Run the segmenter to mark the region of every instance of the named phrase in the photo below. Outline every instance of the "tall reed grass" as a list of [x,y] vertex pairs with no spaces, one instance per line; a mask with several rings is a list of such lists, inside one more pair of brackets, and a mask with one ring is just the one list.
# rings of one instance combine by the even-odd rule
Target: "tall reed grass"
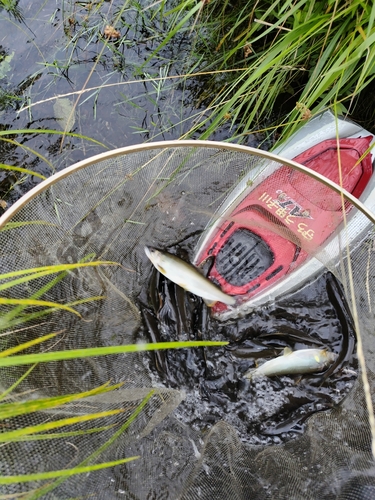
[[[206,61],[199,66],[202,72],[224,70],[229,71],[225,77],[213,73],[211,78],[205,77],[205,112],[190,130],[190,135],[203,129],[200,138],[209,138],[224,121],[231,121],[232,141],[254,129],[257,123],[264,123],[279,115],[280,104],[286,104],[286,112],[282,123],[275,123],[282,139],[290,135],[303,121],[328,108],[344,113],[353,112],[358,95],[373,81],[375,74],[375,4],[355,0],[350,2],[306,0],[280,2],[267,0],[263,2],[241,1],[234,4],[228,1],[220,2],[194,2],[187,0],[168,10],[164,1],[158,7],[165,18],[170,20],[170,33],[174,34],[177,29],[189,29],[194,22],[193,32],[194,42],[191,58],[191,68],[198,59]],[[154,52],[163,47],[164,40]]]

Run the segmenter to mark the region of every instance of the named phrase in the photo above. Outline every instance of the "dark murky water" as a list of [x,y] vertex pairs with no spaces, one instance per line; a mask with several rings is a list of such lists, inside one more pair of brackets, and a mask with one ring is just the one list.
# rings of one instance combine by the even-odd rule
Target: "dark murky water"
[[[189,33],[189,28],[181,30],[154,55],[150,57],[164,40],[169,28],[168,19],[162,22],[155,12],[158,7],[145,9],[145,5],[117,0],[109,2],[86,2],[66,1],[61,3],[49,0],[22,0],[14,3],[13,15],[0,6],[1,41],[0,46],[0,130],[52,129],[61,132],[66,126],[58,110],[62,100],[74,117],[72,132],[86,136],[102,143],[98,144],[80,137],[76,137],[36,133],[6,136],[10,139],[17,139],[18,143],[0,141],[1,163],[26,168],[46,177],[83,159],[107,150],[145,142],[178,139],[188,132],[191,126],[204,118],[205,107],[198,98],[206,82],[198,77],[184,78],[180,76],[186,73],[200,55],[191,51],[194,40]],[[42,180],[36,176],[0,170],[0,199],[5,200],[9,206]],[[224,123],[211,139],[222,140],[230,136],[229,123]],[[115,26],[118,36],[106,40],[104,33],[107,26]],[[251,145],[259,145],[258,137],[251,137]]]
[[[326,410],[335,406],[348,394],[357,377],[357,360],[355,354],[355,336],[351,317],[344,300],[341,286],[333,276],[327,272],[297,293],[285,298],[282,303],[263,308],[243,319],[223,323],[212,319],[206,307],[200,299],[184,291],[153,270],[150,279],[148,293],[144,292],[140,298],[140,306],[143,312],[144,325],[139,335],[149,341],[194,340],[229,340],[229,346],[218,348],[206,348],[160,352],[145,356],[145,363],[155,384],[186,390],[187,398],[176,410],[177,417],[195,429],[205,431],[221,420],[225,420],[236,428],[243,441],[252,444],[275,444],[303,432],[306,419],[316,412]],[[245,379],[244,374],[250,369],[281,354],[285,346],[294,350],[314,348],[325,348],[338,354],[337,360],[323,372],[298,376],[263,377],[252,380]],[[190,241],[172,250],[182,257],[187,258]]]

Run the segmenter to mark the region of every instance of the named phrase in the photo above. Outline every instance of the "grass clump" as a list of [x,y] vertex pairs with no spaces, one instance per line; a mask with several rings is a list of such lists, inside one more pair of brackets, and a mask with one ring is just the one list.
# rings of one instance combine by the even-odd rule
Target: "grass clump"
[[[190,130],[189,135],[204,128],[201,138],[209,138],[224,121],[231,121],[233,138],[254,128],[257,123],[270,120],[283,102],[284,117],[283,137],[291,134],[301,122],[328,108],[334,108],[340,112],[352,112],[359,94],[373,81],[375,74],[375,5],[358,1],[348,2],[331,1],[327,2],[304,0],[293,2],[289,0],[282,2],[270,0],[263,2],[242,1],[234,6],[229,2],[200,2],[194,22],[194,44],[195,58],[206,61],[200,65],[201,72],[227,70],[226,78],[205,78],[205,113]],[[180,2],[179,6],[163,14],[173,20],[171,34],[186,19],[191,21],[186,12],[188,2]],[[181,20],[176,22],[177,9]]]

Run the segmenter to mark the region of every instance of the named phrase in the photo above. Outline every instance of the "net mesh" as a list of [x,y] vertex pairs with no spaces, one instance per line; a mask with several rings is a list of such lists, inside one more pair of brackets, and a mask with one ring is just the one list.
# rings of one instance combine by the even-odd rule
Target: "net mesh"
[[[72,401],[62,406],[7,419],[2,432],[61,419],[119,409],[123,411],[98,420],[76,423],[57,438],[52,430],[34,440],[16,440],[3,446],[0,461],[2,475],[15,475],[66,469],[84,463],[99,463],[139,455],[138,460],[111,468],[65,478],[57,484],[51,479],[0,486],[2,495],[20,495],[50,485],[49,498],[74,498],[78,497],[146,499],[207,499],[227,497],[233,499],[263,498],[284,499],[367,499],[375,497],[375,481],[368,410],[366,405],[362,381],[360,376],[343,401],[328,411],[313,414],[308,418],[304,433],[280,444],[252,446],[243,442],[228,415],[222,414],[204,430],[186,424],[176,417],[175,410],[197,387],[166,388],[155,378],[147,363],[148,354],[135,353],[37,364],[4,401],[25,403],[34,399],[90,391],[108,382],[123,384],[119,389]],[[116,264],[76,269],[55,276],[45,275],[1,291],[4,298],[32,298],[72,305],[80,316],[61,309],[41,315],[38,307],[19,308],[13,305],[1,305],[1,344],[5,350],[52,332],[59,332],[56,337],[31,348],[27,353],[129,344],[136,342],[142,321],[138,299],[149,286],[151,265],[143,250],[145,244],[167,249],[173,243],[190,240],[195,244],[215,213],[225,202],[234,186],[242,182],[256,183],[261,175],[259,156],[227,146],[201,147],[197,146],[155,147],[115,153],[92,162],[49,185],[26,203],[14,214],[0,232],[1,273],[44,266],[102,259]],[[349,220],[355,216],[355,225],[318,244],[300,234],[300,247],[321,261],[343,284],[346,299],[354,317],[358,319],[372,395],[374,386],[374,314],[375,252],[373,228],[367,216],[347,204],[345,209]],[[30,367],[14,366],[1,368],[1,386],[6,390],[18,381]],[[327,198],[327,187],[315,181],[309,199]],[[153,393],[138,416],[127,426],[129,417],[153,388]],[[309,182],[309,177],[299,172],[298,183]],[[342,219],[341,205],[337,212],[338,221]],[[301,304],[301,314],[309,314]]]

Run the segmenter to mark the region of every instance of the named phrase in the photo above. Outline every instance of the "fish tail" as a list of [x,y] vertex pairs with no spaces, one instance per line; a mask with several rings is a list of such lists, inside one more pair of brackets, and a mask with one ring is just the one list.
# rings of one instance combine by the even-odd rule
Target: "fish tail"
[[216,300],[212,300],[206,299],[203,298],[204,303],[208,306],[206,307],[213,307],[217,302]]
[[254,377],[256,370],[257,369],[252,369],[248,370],[244,375],[244,378],[246,378],[250,380]]

